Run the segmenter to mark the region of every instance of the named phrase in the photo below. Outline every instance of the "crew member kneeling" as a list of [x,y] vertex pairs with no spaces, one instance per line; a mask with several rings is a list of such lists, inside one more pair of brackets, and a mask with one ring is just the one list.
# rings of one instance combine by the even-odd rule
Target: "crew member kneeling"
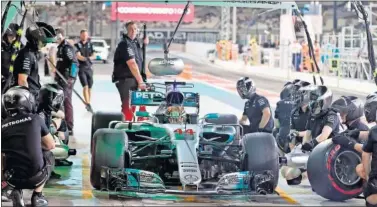
[[336,110],[331,107],[333,94],[326,86],[320,85],[322,86],[315,86],[315,88],[310,88],[308,87],[302,90],[309,90],[309,94],[310,100],[309,107],[311,111],[311,117],[306,128],[307,130],[303,140],[302,150],[310,151],[319,143],[326,140],[326,139],[331,138],[335,135],[339,133],[340,123],[339,117]]
[[119,92],[122,104],[122,112],[126,121],[132,121],[133,117],[133,110],[130,105],[130,92],[138,89],[145,90],[147,85],[145,84],[141,74],[143,61],[141,53],[140,46],[137,41],[136,37],[137,33],[137,27],[134,22],[130,22],[126,24],[127,34],[118,45],[115,52],[114,57],[114,69],[113,73],[112,78]]
[[244,126],[245,133],[263,132],[272,133],[274,127],[274,123],[269,102],[265,97],[260,95],[256,93],[256,88],[254,83],[249,77],[244,77],[237,81],[237,85],[236,85],[238,93],[242,99],[247,99],[242,117],[240,122],[243,126],[247,119],[250,121],[250,126]]
[[14,206],[24,206],[22,195],[22,189],[34,189],[31,199],[32,206],[47,206],[48,203],[42,193],[43,188],[51,173],[54,162],[53,154],[49,150],[55,149],[55,143],[44,122],[41,117],[34,113],[35,103],[34,97],[26,87],[20,86],[16,86],[8,90],[3,96],[3,103],[8,116],[3,122],[1,135],[2,143],[2,152],[5,156],[4,171],[4,178],[9,186],[14,189],[11,194]]

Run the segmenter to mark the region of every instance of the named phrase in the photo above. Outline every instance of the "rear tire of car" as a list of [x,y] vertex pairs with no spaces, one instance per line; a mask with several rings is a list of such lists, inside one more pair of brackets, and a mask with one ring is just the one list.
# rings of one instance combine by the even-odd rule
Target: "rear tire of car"
[[[308,160],[307,167],[308,178],[312,188],[316,193],[324,198],[334,201],[343,201],[354,198],[361,194],[363,182],[356,174],[356,165],[361,162],[361,157],[356,151],[343,148],[339,145],[333,144],[331,140],[326,140],[315,147],[311,153]],[[351,176],[347,180],[348,184],[345,184],[339,177],[347,176]],[[349,167],[344,166],[344,161],[350,163]],[[350,169],[345,174],[343,173],[341,169]],[[342,172],[345,176],[341,176]]]
[[91,134],[91,144],[90,148],[92,149],[93,136],[95,132],[99,129],[104,128],[109,128],[109,123],[112,121],[121,121],[123,120],[123,116],[122,113],[119,112],[119,113],[104,112],[98,111],[99,112],[95,112],[92,117]]
[[121,130],[109,129],[100,129],[95,132],[93,142],[93,150],[91,158],[90,179],[92,185],[95,189],[100,190],[101,186],[101,171],[102,167],[115,168],[119,169],[123,169],[125,165],[125,153],[128,147],[128,140],[127,136],[125,132]]
[[259,132],[255,133],[246,134],[241,140],[242,144],[242,151],[243,153],[242,158],[241,169],[251,172],[256,173],[262,173],[266,171],[271,171],[274,178],[274,190],[278,184],[279,176],[279,156],[277,147],[273,135],[269,133]]
[[105,64],[109,61],[106,60],[102,60],[103,64]]

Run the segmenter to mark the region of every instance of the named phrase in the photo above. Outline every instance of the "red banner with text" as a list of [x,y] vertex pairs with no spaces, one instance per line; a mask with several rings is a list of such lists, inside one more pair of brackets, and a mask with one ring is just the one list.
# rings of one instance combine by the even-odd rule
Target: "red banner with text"
[[[185,5],[179,4],[162,4],[140,3],[118,2],[112,2],[111,19],[112,21],[116,21],[118,17],[119,21],[147,21],[145,22],[152,21],[163,21],[178,22],[183,12]],[[194,6],[190,5],[188,10],[182,22],[192,22],[194,18]]]

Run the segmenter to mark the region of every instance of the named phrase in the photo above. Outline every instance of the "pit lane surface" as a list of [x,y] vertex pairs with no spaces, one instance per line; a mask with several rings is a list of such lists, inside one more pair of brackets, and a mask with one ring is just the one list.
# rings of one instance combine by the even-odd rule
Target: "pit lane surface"
[[[278,191],[281,195],[255,196],[244,196],[231,201],[219,198],[215,200],[201,199],[191,196],[180,202],[174,201],[143,199],[138,199],[116,200],[108,199],[107,192],[101,193],[93,190],[90,183],[90,155],[89,151],[91,120],[91,114],[86,111],[83,105],[78,98],[74,96],[73,101],[75,117],[75,135],[71,137],[70,146],[77,149],[77,155],[68,159],[74,163],[72,167],[58,167],[55,171],[63,176],[60,180],[51,180],[44,190],[45,194],[49,200],[51,206],[146,206],[150,205],[173,206],[213,206],[245,205],[276,206],[289,205],[312,206],[328,206],[333,205],[364,206],[364,201],[359,199],[354,199],[342,203],[330,202],[318,196],[312,192],[308,181],[304,180],[300,186],[292,187],[288,186],[283,178],[280,177]],[[186,60],[188,64],[192,64],[195,72],[192,81],[196,84],[193,92],[200,92],[201,96],[201,116],[207,113],[214,112],[218,112],[233,113],[239,116],[241,115],[244,102],[238,96],[234,90],[234,81],[240,76],[223,73],[218,73],[223,75],[224,79],[206,74],[206,71],[216,71],[216,68]],[[95,111],[119,111],[121,106],[116,87],[111,82],[112,64],[94,64],[95,76],[93,91],[92,105]],[[265,84],[263,80],[255,79],[259,87],[259,91],[267,96],[271,102],[273,109],[277,100],[277,95],[282,84],[270,82]],[[78,80],[74,88],[81,94],[82,88]],[[25,201],[30,204],[30,192],[25,192]],[[152,57],[158,56],[162,58],[162,53],[152,53],[147,56]],[[11,203],[3,203],[4,206],[11,206]],[[154,110],[151,107],[147,110]],[[343,94],[335,94],[339,96]]]

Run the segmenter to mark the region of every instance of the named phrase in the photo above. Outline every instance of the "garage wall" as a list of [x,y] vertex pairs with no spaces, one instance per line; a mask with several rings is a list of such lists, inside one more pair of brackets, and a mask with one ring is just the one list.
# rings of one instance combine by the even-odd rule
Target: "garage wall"
[[209,50],[213,50],[216,49],[216,44],[210,43],[197,42],[187,41],[186,44],[185,52],[187,53],[196,55],[202,57],[206,57]]

